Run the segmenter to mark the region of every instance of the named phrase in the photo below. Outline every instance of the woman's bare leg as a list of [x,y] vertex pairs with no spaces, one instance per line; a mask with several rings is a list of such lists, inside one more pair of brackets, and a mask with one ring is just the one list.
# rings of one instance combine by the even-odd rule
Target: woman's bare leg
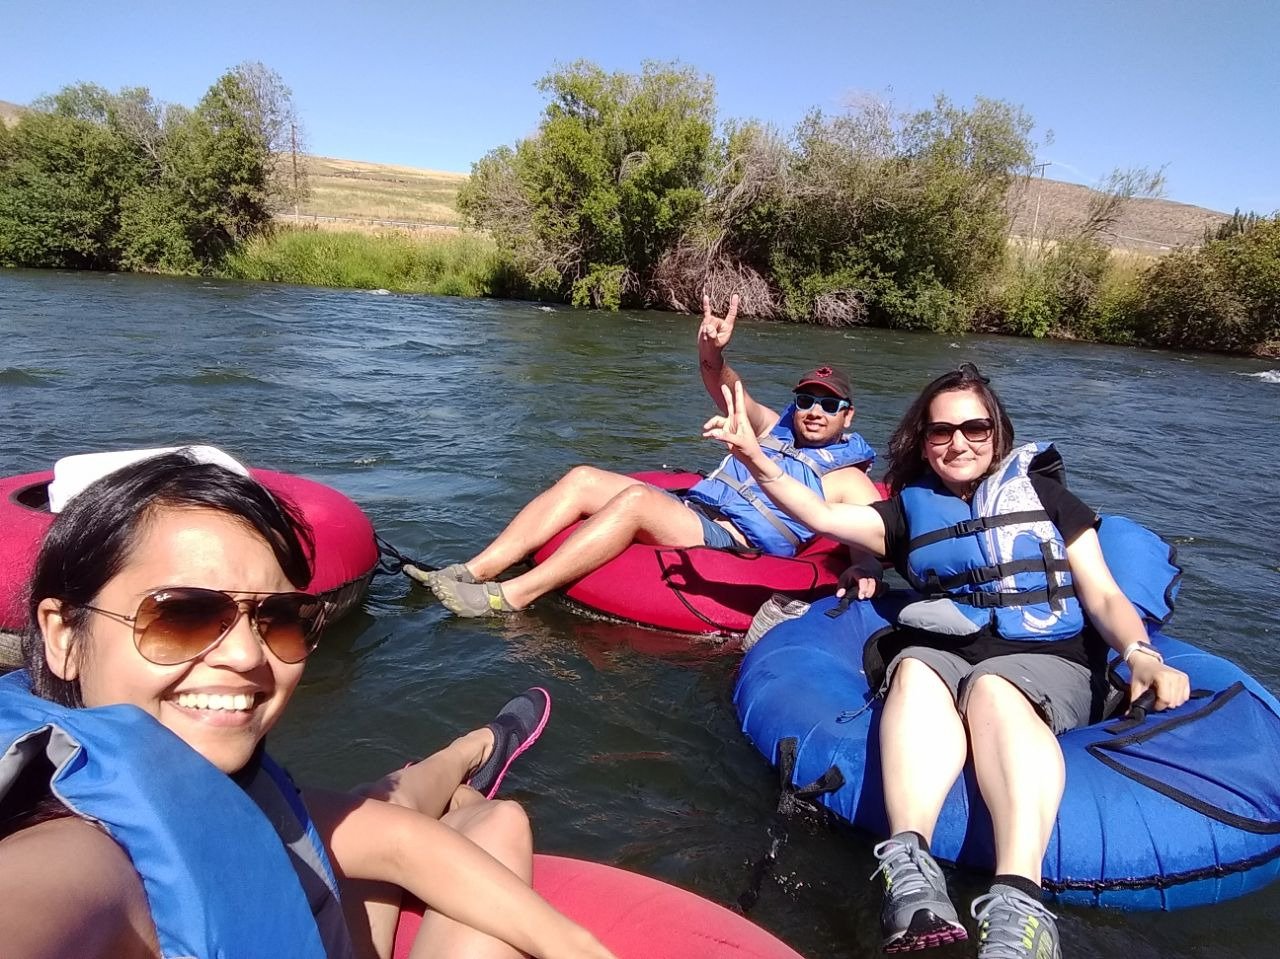
[[[529,822],[521,806],[515,802],[485,800],[472,790],[467,790],[471,796],[462,795],[459,806],[441,820],[484,849],[527,883],[532,881],[532,837]],[[519,959],[520,953],[505,943],[427,910],[410,954],[413,959]]]
[[1008,681],[995,675],[983,675],[974,682],[967,699],[966,714],[979,789],[992,817],[996,856],[996,873],[1018,875],[1040,883],[1044,851],[1047,847],[1065,785],[1065,765],[1059,741],[1022,692]]
[[947,795],[962,769],[968,750],[965,730],[948,687],[927,664],[907,657],[896,668],[881,719],[879,732],[884,795],[891,836],[911,830],[930,840],[940,812]]

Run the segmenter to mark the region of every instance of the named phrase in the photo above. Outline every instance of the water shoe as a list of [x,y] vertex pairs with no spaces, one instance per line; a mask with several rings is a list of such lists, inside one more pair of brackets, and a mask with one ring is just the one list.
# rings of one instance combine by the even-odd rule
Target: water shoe
[[540,736],[550,716],[551,704],[549,693],[543,687],[533,687],[506,703],[488,727],[494,734],[495,746],[488,758],[472,773],[467,784],[490,799],[496,794],[507,771],[516,758],[523,754]]
[[403,569],[406,574],[416,581],[430,588],[434,588],[433,584],[439,580],[446,579],[471,584],[478,582],[464,563],[456,563],[440,569],[425,569],[410,563],[405,563]]
[[500,584],[495,582],[469,584],[449,579],[436,578],[427,585],[442,603],[455,614],[462,617],[480,617],[515,611],[514,607],[507,602]]

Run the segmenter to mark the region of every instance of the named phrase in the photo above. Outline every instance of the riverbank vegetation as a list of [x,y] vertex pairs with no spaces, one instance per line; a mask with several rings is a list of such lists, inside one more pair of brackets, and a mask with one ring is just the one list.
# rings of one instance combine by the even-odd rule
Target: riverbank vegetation
[[238,245],[270,224],[273,210],[289,203],[304,186],[298,171],[298,126],[288,89],[276,74],[260,64],[243,64],[222,75],[194,108],[159,103],[144,87],[111,92],[92,84],[73,85],[37,103],[11,127],[0,123],[0,265],[193,273],[213,271]]
[[[925,110],[903,111],[867,98],[834,115],[814,111],[788,132],[755,121],[718,118],[713,80],[679,64],[646,64],[638,74],[610,73],[583,61],[554,70],[538,84],[547,101],[533,134],[483,156],[465,182],[392,176],[342,161],[327,161],[326,174],[341,181],[319,219],[347,221],[355,211],[371,217],[357,234],[279,224],[307,188],[289,91],[274,73],[255,63],[225,73],[194,109],[155,103],[144,88],[111,94],[90,84],[67,88],[0,130],[0,265],[212,273],[245,279],[455,295],[544,298],[594,308],[650,307],[697,312],[704,290],[719,310],[738,292],[747,316],[836,326],[865,324],[953,333],[971,331],[1280,355],[1280,219],[1238,214],[1196,243],[1163,256],[1117,252],[1108,243],[1129,202],[1161,194],[1160,171],[1118,170],[1075,219],[1041,222],[1038,197],[1029,230],[1024,223],[1037,146],[1032,119],[1016,105],[980,98],[964,106],[940,96]],[[418,208],[449,208],[455,188],[462,233],[384,230]],[[349,182],[360,186],[361,210],[349,209]]]
[[860,324],[954,332],[969,330],[1236,351],[1280,351],[1274,219],[1238,218],[1230,236],[1208,238],[1204,246],[1145,261],[1114,254],[1102,239],[1131,199],[1159,195],[1164,181],[1159,171],[1117,170],[1078,224],[1028,237],[1012,238],[1010,196],[1029,182],[1035,153],[1032,118],[1008,103],[980,98],[966,108],[939,96],[928,110],[902,112],[868,99],[833,117],[815,111],[787,134],[751,121],[717,125],[712,81],[683,66],[650,63],[638,74],[612,74],[583,61],[550,73],[539,86],[549,99],[536,132],[513,146],[499,146],[477,163],[459,195],[459,209],[471,225],[490,234],[533,290],[586,307],[652,306],[695,311],[705,289],[720,309],[738,291],[747,315],[835,325]]
[[414,235],[404,232],[369,233],[325,230],[312,227],[279,227],[246,241],[224,264],[223,274],[237,279],[344,288],[381,289],[397,292],[472,297],[519,297],[527,292],[521,277],[491,238],[476,234],[438,233]]

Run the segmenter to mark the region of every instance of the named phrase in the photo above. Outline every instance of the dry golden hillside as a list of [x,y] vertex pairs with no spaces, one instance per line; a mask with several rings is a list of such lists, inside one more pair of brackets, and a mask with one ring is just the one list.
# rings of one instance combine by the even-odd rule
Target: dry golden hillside
[[[467,178],[466,174],[314,156],[303,157],[310,190],[310,196],[300,204],[297,212],[301,220],[336,226],[359,228],[363,226],[396,226],[408,229],[427,227],[455,227],[462,221],[456,210],[457,192]],[[281,211],[289,218],[294,211]]]
[[0,122],[7,126],[11,126],[19,121],[22,115],[27,112],[26,108],[6,101],[0,100]]
[[[458,189],[467,179],[466,174],[310,156],[305,161],[313,195],[300,206],[301,219],[335,227],[366,228],[396,226],[408,229],[458,226],[461,221],[455,206]],[[1177,246],[1201,243],[1205,230],[1229,218],[1224,213],[1163,199],[1143,199],[1129,202],[1112,230],[1101,238],[1115,248],[1157,255]],[[1092,191],[1088,187],[1038,177],[1028,181],[1009,198],[1014,211],[1013,235],[1051,239],[1070,233],[1072,226],[1084,220]]]

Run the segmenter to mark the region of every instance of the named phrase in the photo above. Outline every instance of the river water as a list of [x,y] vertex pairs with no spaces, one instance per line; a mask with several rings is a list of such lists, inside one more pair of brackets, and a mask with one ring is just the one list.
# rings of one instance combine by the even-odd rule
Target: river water
[[[606,314],[511,302],[476,301],[127,276],[0,271],[0,467],[6,474],[39,470],[71,452],[211,441],[256,465],[304,474],[343,490],[366,510],[380,534],[406,553],[438,564],[466,558],[540,488],[577,462],[594,462],[623,472],[669,465],[706,468],[720,453],[698,435],[710,408],[696,373],[693,317],[650,312]],[[364,608],[331,630],[272,745],[301,780],[341,787],[364,781],[485,721],[512,691],[545,684],[555,699],[553,719],[541,741],[513,770],[507,784],[532,815],[539,850],[596,859],[657,876],[729,905],[747,887],[777,796],[773,773],[739,731],[730,698],[737,655],[665,634],[582,619],[550,600],[502,620],[457,620],[401,576],[376,580]],[[1236,659],[1272,690],[1280,690],[1280,517],[1272,466],[1280,442],[1280,371],[1266,361],[990,337],[952,338],[872,330],[836,331],[742,321],[731,347],[731,360],[761,401],[782,405],[797,373],[824,361],[846,366],[855,380],[859,430],[880,448],[915,390],[936,373],[972,359],[994,378],[1022,437],[1054,440],[1064,452],[1074,490],[1097,509],[1130,515],[1176,542],[1187,574],[1170,633]],[[869,837],[797,823],[751,916],[810,958],[876,955],[878,904]],[[1064,955],[1165,959],[1275,956],[1280,936],[1279,885],[1239,901],[1167,915],[1062,909]],[[984,890],[982,877],[961,872],[952,878],[960,902]],[[939,958],[972,954],[971,947],[938,951]]]

